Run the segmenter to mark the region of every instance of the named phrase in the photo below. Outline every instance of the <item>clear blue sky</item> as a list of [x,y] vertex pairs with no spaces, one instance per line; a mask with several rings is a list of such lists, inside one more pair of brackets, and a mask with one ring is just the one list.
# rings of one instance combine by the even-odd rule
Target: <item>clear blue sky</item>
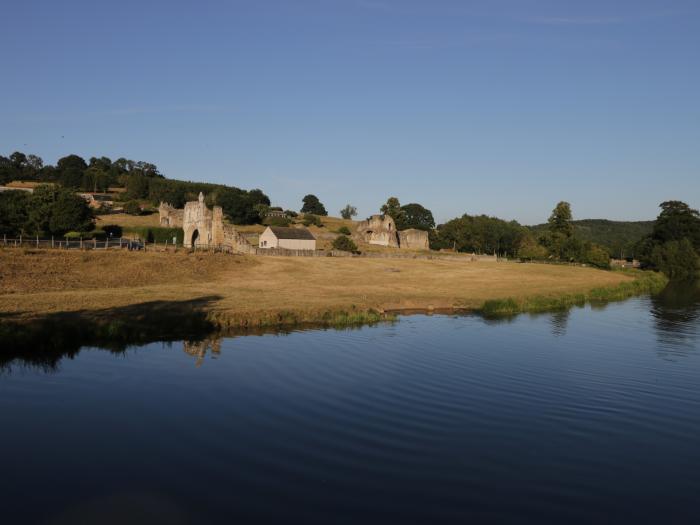
[[315,192],[333,214],[348,202],[357,206],[362,217],[374,213],[389,195],[430,207],[440,222],[463,213],[485,213],[529,223],[544,221],[557,201],[570,200],[576,218],[648,219],[656,216],[659,201],[675,198],[700,207],[700,1],[388,0],[261,0],[214,2],[55,1],[10,0],[3,3],[0,36],[0,155],[21,149],[52,163],[65,154],[120,156],[153,162],[170,178],[217,182],[248,188],[261,187],[277,204],[298,210],[302,195]]

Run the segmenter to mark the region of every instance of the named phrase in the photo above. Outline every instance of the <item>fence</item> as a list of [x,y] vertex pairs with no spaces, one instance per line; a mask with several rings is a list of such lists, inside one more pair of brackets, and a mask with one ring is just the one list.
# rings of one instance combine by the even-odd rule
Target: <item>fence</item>
[[8,238],[4,235],[0,241],[0,246],[14,248],[59,249],[105,250],[110,249],[120,249],[154,251],[173,251],[183,247],[168,241],[160,243],[147,243],[142,241],[125,238],[105,238],[104,240],[75,238],[57,238],[53,237],[49,238],[27,237],[21,236],[17,238]]

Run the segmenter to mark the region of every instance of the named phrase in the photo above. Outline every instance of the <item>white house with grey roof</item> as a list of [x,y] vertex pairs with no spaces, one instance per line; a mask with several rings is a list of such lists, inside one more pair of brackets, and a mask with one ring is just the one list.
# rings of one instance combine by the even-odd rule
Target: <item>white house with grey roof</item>
[[312,233],[306,228],[278,227],[268,226],[264,232],[259,236],[259,248],[265,249],[280,248],[294,250],[316,250],[316,240]]

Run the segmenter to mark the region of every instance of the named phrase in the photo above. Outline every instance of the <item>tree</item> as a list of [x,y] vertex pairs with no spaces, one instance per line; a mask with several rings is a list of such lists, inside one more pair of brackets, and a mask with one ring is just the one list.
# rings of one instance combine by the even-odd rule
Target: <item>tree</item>
[[497,218],[484,215],[472,216],[466,214],[439,226],[431,237],[431,249],[453,248],[461,252],[486,253],[496,253],[502,255],[513,255],[517,252],[521,238],[529,232],[515,221],[508,222]]
[[259,189],[248,191],[233,187],[220,187],[216,193],[216,203],[221,206],[225,215],[235,224],[255,224],[260,222],[259,205],[263,205],[270,206],[270,199]]
[[402,230],[413,228],[426,231],[429,231],[436,227],[432,212],[421,205],[416,203],[411,203],[400,207],[401,212],[396,222],[397,229]]
[[67,189],[46,185],[42,185],[37,187],[31,195],[27,204],[28,214],[26,229],[27,233],[41,235],[62,235],[69,231],[90,231],[93,226],[93,218],[92,213],[86,201]]
[[700,250],[700,214],[681,201],[664,201],[660,206],[662,210],[656,221],[651,235],[643,239],[637,246],[637,252],[643,265],[660,270],[673,280],[681,280],[698,277],[698,268],[700,264],[698,260],[698,254]]
[[36,172],[43,168],[43,160],[36,155],[31,154],[27,156],[26,161],[27,166]]
[[574,231],[571,223],[572,218],[571,208],[569,202],[561,201],[556,206],[548,220],[549,229],[552,234],[559,235],[566,237],[571,237]]
[[403,214],[400,203],[398,198],[394,197],[390,197],[385,204],[381,206],[380,210],[382,214],[392,217],[395,221],[399,221]]
[[594,244],[588,244],[585,254],[585,262],[593,266],[603,269],[610,269],[610,254],[606,250],[599,246]]
[[655,246],[652,251],[651,258],[653,265],[668,276],[671,280],[681,280],[696,279],[699,277],[700,265],[700,260],[696,251],[688,238],[683,238],[680,240],[672,240]]
[[344,208],[340,210],[340,214],[343,219],[348,220],[357,215],[357,208],[349,204],[347,204]]
[[12,164],[16,169],[20,170],[25,167],[27,162],[27,158],[25,154],[17,151],[14,151],[10,156],[10,160]]
[[302,199],[303,205],[301,209],[301,213],[308,213],[323,216],[327,216],[328,214],[324,206],[314,194],[308,194]]
[[688,239],[696,250],[700,251],[700,215],[698,211],[689,207],[688,205],[680,201],[666,201],[660,204],[662,210],[657,219],[652,232],[652,239],[659,243],[664,243],[670,241],[679,241],[683,239]]
[[148,197],[149,193],[149,179],[140,174],[128,175],[126,186],[126,197],[130,199],[143,199]]
[[528,234],[523,236],[517,249],[517,255],[520,259],[529,260],[541,260],[546,258],[548,254],[547,248],[539,244],[531,234]]
[[73,231],[86,232],[92,229],[94,225],[92,212],[84,199],[75,195],[71,192],[63,191],[59,191],[51,212],[49,223],[49,232],[53,235],[62,235],[69,231]]
[[333,240],[332,245],[333,249],[343,251],[352,252],[356,252],[358,249],[352,238],[342,235]]
[[27,221],[28,205],[30,194],[23,191],[7,191],[0,193],[0,235],[16,236],[23,233],[25,225]]
[[72,154],[58,160],[57,164],[58,176],[60,184],[67,188],[73,188],[77,189],[81,188],[83,180],[83,172],[87,169],[87,165],[82,157]]

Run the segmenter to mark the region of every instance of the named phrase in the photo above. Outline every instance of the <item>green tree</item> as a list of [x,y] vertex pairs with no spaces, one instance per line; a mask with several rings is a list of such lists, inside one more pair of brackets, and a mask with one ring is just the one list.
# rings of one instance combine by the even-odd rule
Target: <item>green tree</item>
[[58,179],[62,186],[69,188],[73,188],[77,189],[81,188],[83,181],[83,172],[87,169],[87,165],[83,158],[77,155],[72,154],[58,160],[57,165]]
[[655,246],[652,251],[651,258],[653,265],[668,276],[671,280],[681,280],[696,279],[699,277],[700,265],[700,261],[691,241],[687,237],[680,240],[672,240]]
[[143,199],[149,197],[149,179],[140,174],[134,174],[128,176],[126,184],[126,197],[130,199]]
[[28,204],[30,196],[27,192],[21,191],[8,191],[4,192],[0,192],[0,235],[17,236],[23,232],[28,218]]
[[520,259],[529,260],[539,260],[546,259],[548,255],[548,251],[545,247],[538,243],[536,239],[530,234],[528,234],[523,236],[517,248],[517,255]]
[[323,216],[327,216],[328,214],[324,206],[314,194],[308,194],[302,199],[303,205],[301,209],[301,213],[308,213]]
[[395,218],[397,229],[402,230],[413,228],[426,231],[429,231],[435,228],[435,221],[432,212],[428,209],[417,203],[411,203],[400,207],[401,212],[399,215],[398,219]]
[[662,210],[657,218],[652,234],[652,239],[659,243],[665,243],[669,241],[679,241],[683,239],[688,239],[696,250],[700,251],[700,215],[698,211],[689,207],[686,203],[679,201],[666,201],[660,204]]
[[564,201],[562,201],[557,204],[548,220],[549,229],[552,234],[559,235],[563,237],[571,237],[574,232],[572,222],[572,214],[570,204]]
[[610,269],[610,254],[603,248],[595,244],[591,244],[589,243],[585,252],[585,262],[592,266],[603,269]]
[[333,249],[342,251],[353,252],[357,252],[358,248],[354,242],[351,238],[344,235],[341,235],[333,240],[332,245]]
[[349,204],[347,204],[344,208],[340,210],[340,214],[343,219],[348,220],[357,215],[357,208]]
[[403,211],[400,204],[399,199],[395,197],[390,197],[385,204],[381,205],[380,211],[382,214],[387,215],[393,218],[396,222],[400,221],[403,215]]
[[255,189],[248,192],[234,187],[222,187],[216,193],[216,203],[221,206],[225,215],[235,224],[255,224],[260,222],[259,205],[270,206],[270,200],[260,189]]
[[36,188],[29,198],[28,207],[28,215],[26,229],[27,233],[41,235],[61,235],[69,231],[90,231],[93,226],[93,218],[92,213],[86,201],[68,189],[45,185],[41,185]]

